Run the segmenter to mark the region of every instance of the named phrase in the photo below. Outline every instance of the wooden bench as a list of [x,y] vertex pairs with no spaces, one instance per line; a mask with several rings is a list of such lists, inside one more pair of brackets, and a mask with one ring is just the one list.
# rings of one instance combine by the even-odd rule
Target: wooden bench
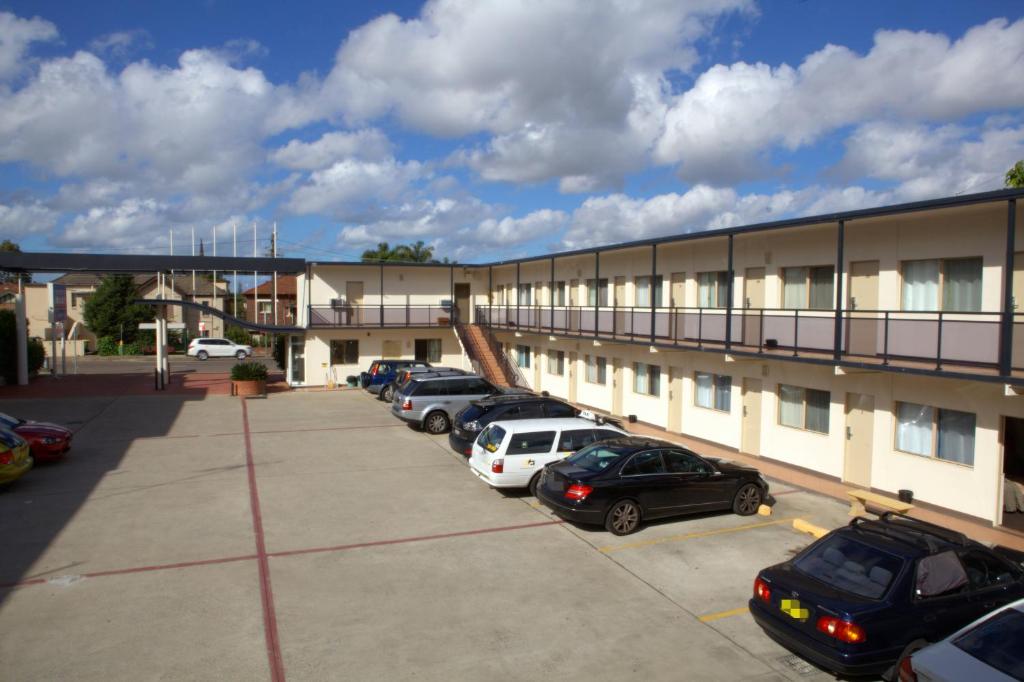
[[905,513],[912,509],[914,505],[910,503],[907,503],[865,490],[848,490],[847,494],[851,499],[851,507],[849,512],[849,516],[857,516],[862,515],[868,512],[867,505],[881,508],[887,511],[893,511],[899,513]]

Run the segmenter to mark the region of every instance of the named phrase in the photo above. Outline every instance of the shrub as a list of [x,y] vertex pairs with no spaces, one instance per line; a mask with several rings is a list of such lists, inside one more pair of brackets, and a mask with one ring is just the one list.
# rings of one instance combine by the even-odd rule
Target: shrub
[[97,354],[103,356],[117,355],[119,353],[117,341],[114,337],[108,336],[104,336],[97,339]]
[[230,379],[237,381],[267,381],[268,373],[266,366],[261,363],[255,362],[244,362],[234,365],[231,370]]
[[225,338],[237,344],[246,345],[252,345],[252,336],[250,332],[237,325],[228,325],[224,333]]
[[33,337],[28,340],[28,370],[30,374],[38,372],[43,366],[45,358],[45,351],[43,343],[41,339],[37,337]]
[[[16,314],[10,310],[0,310],[0,374],[8,384],[17,384],[17,369]],[[30,374],[36,372],[42,367],[44,362],[45,352],[42,342],[37,338],[27,338],[28,370]]]

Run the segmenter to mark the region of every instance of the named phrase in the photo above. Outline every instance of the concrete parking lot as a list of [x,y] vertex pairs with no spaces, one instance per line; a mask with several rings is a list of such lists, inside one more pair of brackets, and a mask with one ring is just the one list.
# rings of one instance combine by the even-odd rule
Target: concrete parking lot
[[792,529],[793,517],[831,528],[847,521],[845,504],[772,482],[777,504],[771,517],[718,514],[658,523],[625,538],[560,522],[525,494],[502,494],[481,484],[441,437],[430,437],[394,420],[385,406],[359,391],[272,394],[267,400],[177,395],[0,401],[0,410],[68,424],[77,431],[70,459],[38,469],[0,495],[0,679],[418,679],[538,679],[571,674],[589,679],[828,679],[763,636],[744,608],[758,568],[785,559],[812,539]]

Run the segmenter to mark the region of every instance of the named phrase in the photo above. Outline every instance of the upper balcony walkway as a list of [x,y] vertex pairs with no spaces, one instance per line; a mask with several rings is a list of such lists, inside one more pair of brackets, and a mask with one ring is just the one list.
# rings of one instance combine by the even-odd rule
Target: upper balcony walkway
[[837,314],[830,310],[614,307],[528,306],[477,306],[474,319],[478,324],[514,331],[645,345],[662,348],[712,352],[860,368],[1018,383],[1024,385],[1024,315],[1012,313],[1013,339],[1009,373],[1000,371],[1000,336],[1003,313],[994,312],[929,312],[842,310]]

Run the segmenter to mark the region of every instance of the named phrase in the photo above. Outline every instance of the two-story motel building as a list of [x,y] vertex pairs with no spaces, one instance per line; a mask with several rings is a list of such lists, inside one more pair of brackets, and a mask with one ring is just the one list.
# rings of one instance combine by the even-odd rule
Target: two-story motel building
[[375,357],[415,357],[450,366],[473,367],[455,321],[483,326],[518,368],[520,382],[580,404],[846,482],[888,493],[910,488],[917,501],[998,525],[1024,530],[1024,512],[1003,512],[1004,478],[1024,482],[1024,318],[1014,302],[1024,300],[1023,190],[1003,191],[697,233],[480,265],[309,263],[298,285],[299,323],[307,332],[291,339],[288,376],[293,385],[321,385],[359,372]]

